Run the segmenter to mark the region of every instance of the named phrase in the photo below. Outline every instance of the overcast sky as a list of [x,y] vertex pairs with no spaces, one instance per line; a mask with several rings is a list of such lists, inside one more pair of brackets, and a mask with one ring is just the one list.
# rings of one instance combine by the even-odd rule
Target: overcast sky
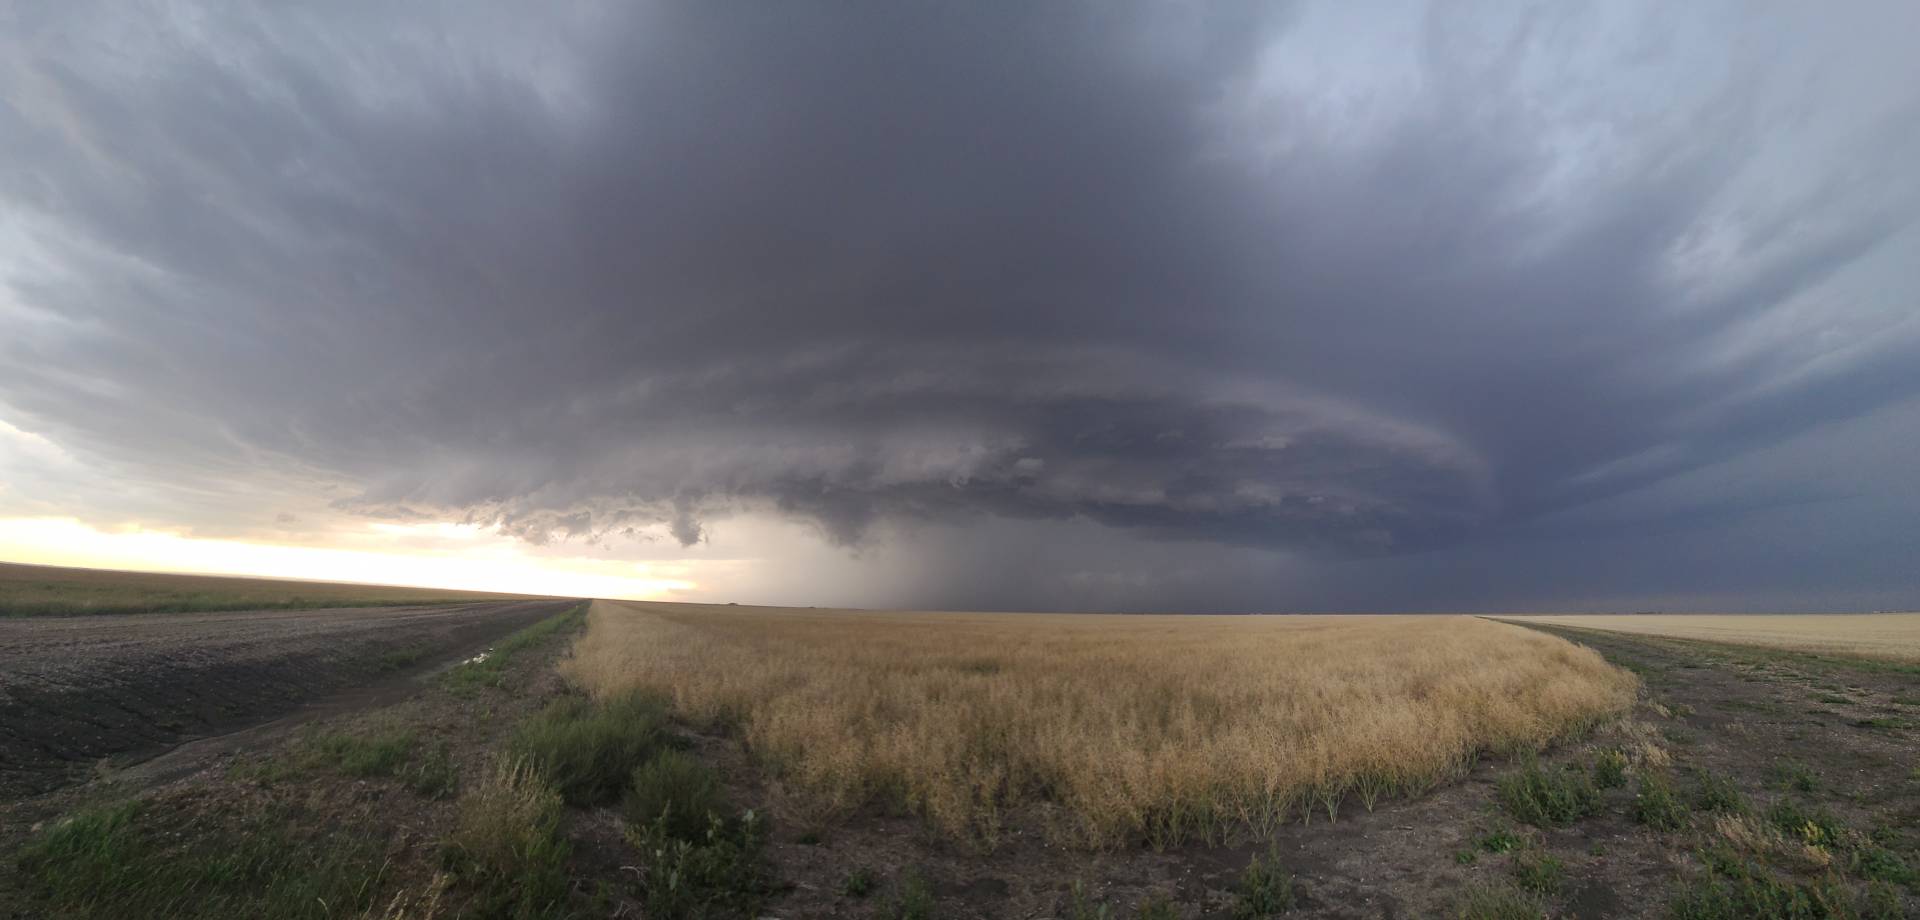
[[463,3],[22,3],[0,13],[0,516],[254,544],[337,547],[396,532],[438,553],[437,532],[509,542],[524,558],[683,576],[682,597],[808,604],[1130,610],[1830,609],[1920,607],[1920,62],[1920,3],[1559,4],[1001,3]]

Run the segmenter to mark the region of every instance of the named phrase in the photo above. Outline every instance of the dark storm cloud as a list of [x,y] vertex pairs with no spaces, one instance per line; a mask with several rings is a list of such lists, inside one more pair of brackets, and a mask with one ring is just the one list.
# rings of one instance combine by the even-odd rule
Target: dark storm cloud
[[[735,514],[776,513],[814,521],[831,541],[857,545],[879,522],[1060,521],[1153,538],[1364,557],[1501,539],[1553,515],[1657,485],[1920,391],[1910,313],[1915,94],[1845,69],[1800,97],[1781,89],[1862,37],[1893,31],[1865,7],[1838,32],[1781,50],[1737,8],[1696,18],[1746,38],[1664,48],[1592,40],[1585,31],[1643,25],[1539,14],[1475,29],[1468,14],[1427,17],[1404,48],[1323,20],[1326,7],[1140,4],[576,5],[535,14],[370,5],[278,14],[111,4],[15,14],[1,52],[0,264],[13,294],[0,304],[0,412],[100,471],[214,493],[231,483],[324,483],[340,509],[489,521],[535,542],[654,526],[691,545]],[[1347,43],[1360,63],[1326,64],[1326,43]],[[1823,105],[1858,119],[1798,124]],[[1622,46],[1596,63],[1562,51]],[[214,517],[245,528],[249,512],[223,506]]]

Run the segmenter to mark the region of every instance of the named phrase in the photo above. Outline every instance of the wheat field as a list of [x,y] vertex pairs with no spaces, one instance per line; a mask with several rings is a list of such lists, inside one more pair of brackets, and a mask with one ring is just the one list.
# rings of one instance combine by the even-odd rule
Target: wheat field
[[683,718],[735,731],[774,779],[783,807],[812,820],[830,819],[871,804],[917,813],[946,836],[992,844],[1011,809],[1029,809],[1059,841],[1094,847],[1140,842],[1165,845],[1337,809],[1346,798],[1370,807],[1381,797],[1417,794],[1461,774],[1480,750],[1531,749],[1591,726],[1631,706],[1638,682],[1588,649],[1523,628],[1465,617],[1189,616],[909,613],[603,602],[593,606],[587,631],[561,667],[570,680],[599,696],[644,689],[668,695]]
[[1884,613],[1880,614],[1672,614],[1513,616],[1499,619],[1732,644],[1758,646],[1816,653],[1835,654],[1920,663],[1920,613]]

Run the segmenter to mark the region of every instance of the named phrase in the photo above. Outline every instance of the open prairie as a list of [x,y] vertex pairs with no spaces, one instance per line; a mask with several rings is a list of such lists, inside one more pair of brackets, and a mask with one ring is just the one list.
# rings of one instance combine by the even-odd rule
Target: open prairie
[[195,612],[420,605],[521,599],[519,595],[438,589],[221,576],[166,574],[19,564],[0,562],[0,616]]
[[1906,662],[1920,662],[1920,613],[1880,613],[1872,614],[1768,614],[1764,615],[1680,614],[1512,616],[1497,618],[1508,622],[1529,623],[1783,649],[1802,652],[1858,656]]
[[[491,642],[491,650],[435,672],[412,667],[403,689],[183,746],[136,766],[115,759],[65,774],[65,783],[0,805],[0,916],[415,918],[1106,918],[1246,920],[1257,918],[1901,918],[1920,910],[1920,777],[1913,767],[1920,706],[1909,667],[1877,660],[1460,617],[1209,617],[888,613],[595,601],[588,616],[566,602],[513,605],[521,631],[500,639],[509,617],[486,606],[394,612],[413,623],[470,624],[432,647]],[[361,677],[324,650],[360,642],[360,661],[377,668],[383,637],[428,638],[379,625],[385,611],[15,619],[1,623],[26,638],[79,629],[88,643],[25,643],[0,675],[60,672],[62,659],[107,664],[62,684],[81,715],[171,698],[225,707],[226,662],[267,668],[278,645],[298,646],[330,674]],[[126,693],[127,658],[195,666]],[[34,682],[0,680],[0,699]]]
[[1056,839],[1091,846],[1219,838],[1234,827],[1262,828],[1355,798],[1370,807],[1381,798],[1414,794],[1461,775],[1478,752],[1533,750],[1621,713],[1633,702],[1636,681],[1586,648],[1518,627],[1461,617],[1169,616],[911,613],[602,602],[562,673],[602,698],[641,688],[669,696],[678,712],[697,723],[735,728],[791,791],[793,811],[809,815],[842,815],[870,803],[916,812],[953,837],[994,841],[1011,811],[1040,804],[1053,809],[1046,831]]

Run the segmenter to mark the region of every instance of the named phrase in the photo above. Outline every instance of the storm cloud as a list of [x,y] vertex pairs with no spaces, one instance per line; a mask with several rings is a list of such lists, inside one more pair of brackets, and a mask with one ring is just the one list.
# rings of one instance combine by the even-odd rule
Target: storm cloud
[[[534,543],[654,538],[690,552],[743,521],[801,521],[844,567],[831,594],[844,602],[1215,608],[1545,603],[1557,583],[1583,602],[1661,596],[1743,605],[1873,602],[1920,586],[1891,560],[1915,547],[1878,497],[1920,511],[1905,468],[1860,453],[1912,450],[1919,427],[1920,64],[1901,44],[1920,24],[1912,4],[1419,8],[1357,14],[1338,4],[587,4],[517,6],[341,4],[296,11],[139,4],[53,4],[11,12],[0,47],[0,417],[13,431],[0,510],[170,524],[209,533],[275,533],[316,506],[350,518],[479,521]],[[1877,535],[1863,564],[1755,548],[1766,528]],[[805,570],[773,561],[765,590],[821,591]],[[859,573],[883,562],[913,574],[863,594]]]

